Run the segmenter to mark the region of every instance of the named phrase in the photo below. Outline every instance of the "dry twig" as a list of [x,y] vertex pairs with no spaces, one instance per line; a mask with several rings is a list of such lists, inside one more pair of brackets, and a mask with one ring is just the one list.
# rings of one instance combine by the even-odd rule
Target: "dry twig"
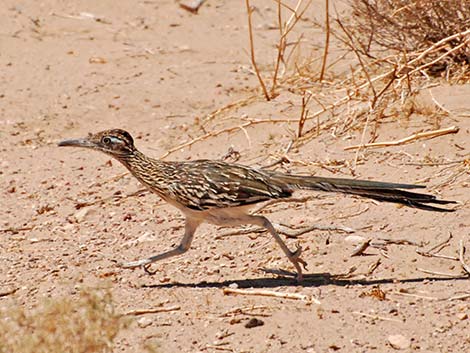
[[428,138],[428,139],[437,137],[442,136],[447,134],[456,133],[459,131],[459,127],[453,126],[452,127],[436,130],[418,133],[412,135],[402,139],[394,141],[383,142],[379,142],[364,144],[349,146],[344,148],[344,150],[350,150],[364,148],[378,148],[385,147],[402,145],[419,139]]
[[449,278],[462,278],[463,275],[461,274],[452,274],[435,271],[428,270],[420,268],[417,268],[418,271],[425,273],[434,275],[443,276]]
[[301,112],[298,124],[298,132],[297,136],[299,139],[302,135],[303,125],[304,127],[305,122],[308,118],[308,112],[307,106],[312,96],[312,94],[307,92],[304,92],[302,96],[302,101]]
[[364,317],[370,318],[376,320],[388,321],[401,323],[404,321],[402,320],[394,319],[376,315],[373,315],[365,313],[355,311],[351,314],[358,315]]
[[462,267],[467,274],[470,275],[470,266],[467,264],[466,263],[464,259],[465,248],[463,243],[463,239],[461,239],[459,243],[459,259],[462,266]]
[[[210,344],[205,345],[206,349],[211,349],[223,351],[234,352],[234,350],[232,348],[228,347],[224,347],[220,344],[218,345]],[[222,344],[229,344],[224,342],[223,342]]]
[[151,314],[165,312],[176,311],[181,309],[181,307],[179,306],[172,306],[168,307],[161,307],[145,309],[137,309],[129,311],[121,315],[126,316],[137,316],[147,314]]
[[240,307],[234,308],[228,311],[221,315],[221,317],[233,316],[238,315],[259,316],[264,317],[268,317],[272,315],[270,314],[258,313],[252,313],[252,311],[259,310],[263,310],[270,309],[266,306],[261,306],[263,305],[256,306],[252,306],[244,307]]
[[13,288],[0,292],[0,298],[3,297],[8,296],[15,293],[19,288],[15,287],[16,288]]
[[381,260],[380,258],[378,259],[368,267],[368,270],[365,275],[368,276],[372,275],[375,271],[380,265],[381,264]]
[[390,293],[403,296],[416,298],[428,300],[437,300],[440,298],[425,296],[419,295],[405,292],[401,291],[394,291]]
[[329,0],[325,0],[325,39],[324,52],[322,58],[322,65],[321,67],[319,81],[322,82],[325,74],[327,58],[328,54],[330,37],[330,33],[329,12]]
[[17,227],[19,228],[13,227],[10,227],[6,228],[0,229],[0,233],[9,233],[16,234],[20,232],[21,231],[26,231],[34,229],[34,227]]
[[[75,204],[75,208],[78,209],[98,204],[98,205],[102,205],[107,203],[110,202],[114,202],[133,197],[137,197],[149,193],[148,189],[143,188],[128,194],[121,195],[123,194],[118,194],[108,197],[92,201],[84,201],[78,202]],[[125,175],[128,173],[124,174]]]
[[352,257],[362,255],[364,252],[370,245],[372,239],[368,239],[358,245],[353,251],[350,255]]
[[[356,231],[351,228],[343,226],[332,226],[312,225],[308,226],[299,228],[295,228],[291,231],[277,227],[277,232],[282,235],[284,235],[288,238],[292,238],[295,239],[302,235],[316,230],[327,231],[335,231],[349,233],[353,233]],[[215,239],[219,240],[223,238],[233,236],[244,235],[254,233],[265,233],[266,229],[258,227],[247,227],[249,228],[244,228],[226,232],[216,236]],[[291,226],[283,225],[279,225],[286,228],[292,228]]]
[[297,122],[297,120],[291,119],[247,119],[247,121],[239,125],[229,127],[225,128],[215,131],[211,131],[205,134],[188,141],[170,149],[159,158],[163,159],[171,154],[183,148],[189,147],[198,142],[220,135],[224,133],[230,133],[237,130],[243,130],[247,127],[260,124],[273,123],[273,124],[280,123],[292,123]]
[[296,293],[284,293],[266,290],[248,290],[240,289],[224,288],[222,292],[226,295],[232,294],[241,295],[245,295],[266,296],[286,299],[301,300],[310,303],[321,304],[318,300],[312,296]]
[[264,95],[267,101],[268,101],[272,100],[268,93],[265,85],[258,68],[256,63],[254,49],[253,31],[252,26],[252,14],[253,10],[250,4],[250,0],[245,0],[247,10],[248,24],[249,38],[250,46],[251,62],[258,79]]
[[451,297],[447,299],[448,301],[461,300],[467,299],[470,298],[470,292],[469,294],[465,294]]
[[449,234],[448,238],[441,242],[433,246],[428,250],[424,250],[416,249],[416,253],[422,256],[427,257],[431,257],[442,258],[457,261],[459,261],[459,258],[453,256],[443,255],[438,253],[443,249],[443,248],[448,246],[449,242],[452,238],[452,234],[450,231]]

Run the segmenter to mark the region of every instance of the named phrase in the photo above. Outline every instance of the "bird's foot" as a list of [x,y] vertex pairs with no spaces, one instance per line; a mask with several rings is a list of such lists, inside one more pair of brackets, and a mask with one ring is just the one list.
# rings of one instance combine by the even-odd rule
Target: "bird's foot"
[[298,244],[300,243],[296,244],[296,250],[293,252],[291,252],[290,260],[295,263],[299,263],[302,264],[303,267],[306,271],[308,263],[307,262],[300,258],[302,251],[303,250],[300,244]]
[[142,267],[146,273],[150,275],[154,275],[157,271],[151,271],[149,268],[151,264],[151,261],[148,259],[142,259],[144,260],[140,260],[131,262],[121,263],[119,266],[122,268],[126,268],[131,269],[139,267]]
[[151,271],[150,268],[151,263],[150,265],[150,263],[145,265],[144,264],[143,268],[145,272],[149,275],[153,275],[157,273],[159,271],[157,270]]
[[135,268],[143,266],[148,264],[148,261],[144,260],[140,260],[136,261],[120,263],[119,266],[122,268]]
[[290,254],[289,259],[294,265],[297,271],[297,281],[302,283],[303,279],[302,269],[299,264],[301,264],[304,269],[307,269],[307,262],[300,258],[300,256],[302,252],[302,248],[299,243],[296,246],[296,250]]

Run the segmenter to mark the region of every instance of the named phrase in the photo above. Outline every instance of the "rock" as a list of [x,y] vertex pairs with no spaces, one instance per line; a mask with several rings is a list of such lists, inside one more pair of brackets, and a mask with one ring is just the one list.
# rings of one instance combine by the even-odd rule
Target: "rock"
[[349,242],[355,244],[364,243],[362,242],[366,241],[366,238],[362,237],[363,236],[354,235],[350,235],[346,237],[345,236],[344,241]]
[[152,320],[146,317],[143,317],[138,320],[137,319],[137,323],[140,328],[144,328],[147,327],[152,324]]
[[246,328],[252,328],[264,325],[264,322],[262,320],[255,318],[251,318],[245,325]]
[[80,209],[74,214],[74,219],[79,223],[83,222],[88,215],[90,214],[92,210],[88,207],[84,207]]
[[411,345],[411,340],[402,335],[399,334],[395,335],[390,335],[386,338],[391,347],[395,349],[400,350],[408,349]]
[[74,230],[75,227],[74,224],[69,223],[63,226],[63,231],[65,232],[69,232],[73,230]]
[[146,231],[148,232],[144,232],[142,235],[138,237],[137,241],[138,243],[154,241],[156,240],[156,237],[154,233],[152,232]]
[[199,9],[201,6],[205,1],[206,0],[190,0],[192,1],[187,0],[186,1],[180,2],[179,5],[182,8],[194,14],[197,14]]

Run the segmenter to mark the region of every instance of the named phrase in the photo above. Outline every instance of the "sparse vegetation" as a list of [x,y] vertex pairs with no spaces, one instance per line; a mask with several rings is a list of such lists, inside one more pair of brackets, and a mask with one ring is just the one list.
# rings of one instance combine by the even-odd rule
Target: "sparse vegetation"
[[[376,141],[381,123],[400,120],[409,121],[411,115],[423,117],[430,125],[424,129],[442,130],[441,121],[448,112],[433,98],[434,104],[426,107],[426,111],[417,109],[421,104],[417,98],[435,77],[441,77],[451,83],[467,82],[470,77],[470,33],[468,16],[470,5],[464,2],[455,0],[442,1],[432,0],[415,1],[393,0],[350,0],[350,9],[343,13],[328,11],[329,1],[325,1],[324,19],[315,19],[309,11],[311,1],[297,0],[294,7],[276,0],[277,25],[280,31],[272,66],[256,65],[254,52],[250,1],[246,1],[249,27],[251,59],[254,70],[259,80],[262,94],[268,101],[284,91],[297,94],[299,109],[296,132],[288,146],[299,147],[317,137],[324,131],[332,131],[335,136],[340,137],[355,131],[361,131],[361,146]],[[308,41],[298,26],[300,19],[311,22],[315,27],[322,27],[325,33],[324,47],[309,51],[310,55],[294,55]],[[354,175],[360,152],[359,148],[349,171]],[[267,88],[261,77],[273,77],[271,90]],[[339,49],[335,55],[330,55],[328,48],[331,44]],[[237,125],[226,130],[235,131],[244,127],[238,120]],[[202,141],[206,137],[193,139],[190,143]],[[330,34],[337,42],[331,43]],[[259,67],[264,67],[263,72],[259,72]],[[210,128],[210,124],[205,124],[205,129]],[[209,137],[214,134],[210,132],[205,135]],[[350,69],[345,71],[345,63]],[[215,120],[213,113],[210,118]]]
[[[358,48],[362,53],[374,56],[373,47],[385,48],[401,53],[409,53],[424,50],[449,37],[453,37],[446,42],[446,46],[436,48],[428,57],[436,59],[441,55],[447,53],[446,57],[431,66],[430,73],[435,74],[450,68],[455,65],[460,66],[470,64],[470,49],[468,45],[468,39],[470,23],[470,5],[469,1],[451,0],[421,0],[417,1],[393,0],[352,0],[352,19],[350,28],[357,40]],[[455,49],[451,53],[449,49]]]
[[40,304],[34,309],[30,311],[24,308],[15,308],[6,310],[1,313],[0,324],[0,353],[61,353],[65,352],[76,353],[85,353],[111,352],[113,341],[120,330],[126,325],[126,321],[115,312],[110,293],[98,291],[84,291],[76,298],[67,297],[49,300]]

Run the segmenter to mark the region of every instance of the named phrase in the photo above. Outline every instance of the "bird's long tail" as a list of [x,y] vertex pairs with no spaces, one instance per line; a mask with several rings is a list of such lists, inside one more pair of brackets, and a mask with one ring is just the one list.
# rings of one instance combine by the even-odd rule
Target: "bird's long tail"
[[333,178],[310,176],[294,176],[283,174],[274,174],[273,179],[280,178],[293,189],[300,189],[315,190],[329,192],[336,192],[356,195],[369,198],[380,201],[393,202],[416,208],[430,211],[447,212],[451,212],[455,210],[438,207],[429,204],[447,205],[445,204],[455,204],[455,201],[443,200],[439,200],[433,195],[407,191],[405,189],[415,189],[426,188],[422,185],[406,184],[382,182],[337,178]]

